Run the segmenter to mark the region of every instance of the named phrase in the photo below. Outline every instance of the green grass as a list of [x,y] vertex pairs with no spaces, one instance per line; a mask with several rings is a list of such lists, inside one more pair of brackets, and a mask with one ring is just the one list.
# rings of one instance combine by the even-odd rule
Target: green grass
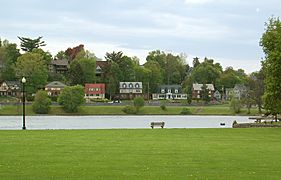
[[[211,106],[168,106],[166,111],[162,110],[159,106],[146,106],[140,109],[139,115],[180,115],[180,113],[184,107],[188,107],[193,115],[233,115],[228,106],[213,105]],[[81,106],[77,113],[66,113],[62,107],[56,106],[51,106],[51,111],[50,109],[49,115],[126,115],[122,110],[125,106]],[[19,106],[0,106],[0,115],[22,115],[22,106],[18,105]],[[247,110],[242,108],[240,115],[258,115],[258,111],[255,107],[251,109],[251,114],[247,114]],[[36,115],[33,111],[31,106],[26,106],[26,115]]]
[[22,131],[0,131],[0,179],[103,179],[247,179],[281,179],[281,140],[280,142],[281,133],[280,129],[271,128],[264,128],[256,129],[165,129],[143,130],[68,130]]

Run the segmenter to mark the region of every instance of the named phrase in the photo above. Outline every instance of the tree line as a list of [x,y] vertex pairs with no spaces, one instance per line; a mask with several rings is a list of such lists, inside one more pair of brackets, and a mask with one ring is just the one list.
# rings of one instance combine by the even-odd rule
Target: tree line
[[[195,56],[191,67],[186,61],[186,56],[183,54],[177,55],[158,50],[151,51],[147,56],[144,64],[140,66],[140,60],[136,57],[130,57],[121,52],[107,52],[104,57],[107,64],[103,69],[104,73],[100,78],[95,75],[96,61],[99,60],[92,52],[85,50],[83,45],[60,51],[54,56],[40,48],[46,45],[41,36],[35,39],[20,37],[22,54],[15,43],[10,43],[8,40],[0,41],[0,62],[1,68],[0,81],[6,80],[10,81],[19,79],[23,76],[27,77],[27,92],[31,94],[44,87],[47,82],[56,80],[61,81],[69,85],[83,85],[86,83],[105,83],[107,86],[106,90],[107,97],[111,98],[118,93],[119,82],[126,81],[139,81],[143,83],[143,89],[144,93],[157,93],[159,85],[168,85],[175,84],[182,85],[184,92],[188,94],[190,100],[192,84],[197,83],[207,84],[212,83],[222,94],[226,88],[232,88],[237,84],[243,84],[247,86],[247,93],[244,95],[243,102],[249,109],[253,104],[257,104],[260,110],[264,107],[274,113],[280,113],[281,107],[280,101],[281,95],[280,86],[281,72],[280,68],[281,50],[281,27],[279,18],[272,17],[266,25],[266,30],[261,38],[260,44],[263,48],[265,54],[265,58],[262,62],[262,68],[258,71],[247,75],[243,69],[236,70],[231,67],[226,67],[224,70],[221,65],[213,59],[207,57],[201,60]],[[69,70],[67,74],[57,74],[48,70],[48,67],[52,60],[59,61],[65,58],[69,64]]]

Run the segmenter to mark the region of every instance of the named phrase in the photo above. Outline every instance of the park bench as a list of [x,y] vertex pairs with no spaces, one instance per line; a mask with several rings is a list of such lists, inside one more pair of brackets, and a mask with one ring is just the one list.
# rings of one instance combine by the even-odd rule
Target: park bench
[[164,128],[165,122],[151,122],[151,126],[152,130],[153,128],[158,126],[159,127]]

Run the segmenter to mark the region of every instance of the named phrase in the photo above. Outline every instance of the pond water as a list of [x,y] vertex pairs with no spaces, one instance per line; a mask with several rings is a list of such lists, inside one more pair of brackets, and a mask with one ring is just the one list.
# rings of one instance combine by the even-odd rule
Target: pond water
[[[26,125],[27,129],[127,129],[150,128],[150,122],[165,122],[165,128],[232,128],[232,124],[235,119],[239,123],[253,122],[253,120],[249,120],[247,116],[26,116]],[[20,130],[22,127],[22,116],[0,116],[0,130]],[[226,125],[221,125],[222,122]]]

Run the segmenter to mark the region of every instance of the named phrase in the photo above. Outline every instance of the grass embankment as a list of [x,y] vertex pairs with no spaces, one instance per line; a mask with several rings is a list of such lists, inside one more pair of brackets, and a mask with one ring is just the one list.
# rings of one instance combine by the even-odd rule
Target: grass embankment
[[281,133],[280,129],[268,128],[262,129],[165,129],[143,130],[64,130],[42,131],[0,131],[0,179],[104,179],[248,179],[280,179],[281,175],[281,143],[280,139]]
[[[192,115],[233,115],[228,106],[212,105],[214,106],[168,106],[166,111],[162,110],[159,106],[146,106],[141,109],[138,115],[180,115],[183,108],[186,107],[190,109]],[[126,115],[122,110],[125,106],[81,106],[77,113],[66,113],[61,107],[57,106],[52,106],[49,115]],[[0,115],[22,115],[22,106],[1,106],[0,111]],[[251,109],[251,114],[247,114],[247,110],[242,108],[240,115],[258,115],[258,109]],[[33,111],[31,106],[26,106],[26,115],[36,115]]]

